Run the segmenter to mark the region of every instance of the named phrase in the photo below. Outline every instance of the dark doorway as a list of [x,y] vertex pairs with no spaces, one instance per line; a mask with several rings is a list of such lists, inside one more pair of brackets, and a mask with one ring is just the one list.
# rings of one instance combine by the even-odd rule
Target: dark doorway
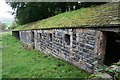
[[120,59],[120,33],[111,32],[107,32],[106,37],[107,37],[106,46],[106,51],[104,60],[104,64],[109,66],[113,63],[115,63],[119,61]]
[[12,35],[17,39],[20,40],[20,38],[19,31],[12,31]]
[[49,36],[51,43],[52,41],[52,33],[50,33]]
[[33,49],[35,49],[34,38],[34,33],[35,32],[31,31],[31,40],[33,44]]
[[70,35],[69,34],[65,34],[65,42],[68,44],[66,45],[70,45]]

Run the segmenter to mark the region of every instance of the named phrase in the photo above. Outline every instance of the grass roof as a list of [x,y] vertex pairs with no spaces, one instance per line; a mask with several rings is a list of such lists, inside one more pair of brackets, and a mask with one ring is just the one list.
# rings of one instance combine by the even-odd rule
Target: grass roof
[[120,24],[120,18],[118,14],[119,14],[118,11],[119,13],[118,5],[119,7],[119,3],[107,3],[102,5],[96,6],[95,6],[87,8],[83,8],[73,11],[71,11],[59,14],[55,16],[45,19],[30,23],[23,25],[20,26],[16,28],[16,30],[20,30],[35,29],[39,29],[54,28],[62,28],[77,27],[102,27],[100,26],[104,27],[102,26],[106,27],[106,25]]

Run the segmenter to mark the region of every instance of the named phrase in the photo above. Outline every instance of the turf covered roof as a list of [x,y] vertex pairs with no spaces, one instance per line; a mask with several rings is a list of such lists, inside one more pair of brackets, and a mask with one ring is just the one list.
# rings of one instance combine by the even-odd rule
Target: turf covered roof
[[[116,25],[120,24],[119,7],[119,5],[120,3],[115,2],[117,3],[108,3],[101,5],[93,7],[86,8],[82,8],[78,10],[72,11],[67,12],[59,14],[55,16],[45,19],[35,22],[29,23],[25,25],[22,25],[16,28],[15,30],[22,30],[35,29],[39,29],[54,28],[65,28],[74,27],[72,28],[77,27],[86,27],[84,28],[89,27],[110,27],[112,25]],[[120,27],[119,25],[118,27]]]

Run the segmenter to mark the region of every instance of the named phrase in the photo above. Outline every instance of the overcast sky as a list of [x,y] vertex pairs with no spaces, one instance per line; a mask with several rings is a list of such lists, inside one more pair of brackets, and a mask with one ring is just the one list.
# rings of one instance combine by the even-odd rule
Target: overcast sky
[[8,12],[8,11],[12,11],[12,9],[8,4],[7,5],[5,1],[7,0],[0,0],[0,17],[10,18],[14,18],[15,17]]

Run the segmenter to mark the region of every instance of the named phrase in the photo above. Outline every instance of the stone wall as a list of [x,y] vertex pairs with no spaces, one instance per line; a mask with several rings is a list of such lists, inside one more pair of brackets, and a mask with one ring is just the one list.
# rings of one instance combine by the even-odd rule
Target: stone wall
[[[99,31],[87,29],[52,29],[50,30],[42,30],[24,31],[20,31],[20,41],[29,45],[30,46],[47,54],[50,54],[58,58],[62,59],[71,63],[78,67],[83,69],[87,71],[88,72],[93,72],[94,68],[94,63],[93,65],[94,60],[98,58],[101,59],[101,57],[99,57],[102,53],[98,53],[99,47],[101,47],[97,45],[98,39],[100,34],[103,34]],[[99,54],[101,54],[100,55],[96,55]]]
[[34,32],[32,31],[19,31],[20,39],[21,43],[22,41],[23,43],[28,45],[28,48],[29,46],[32,50],[33,49],[35,44],[34,43]]

